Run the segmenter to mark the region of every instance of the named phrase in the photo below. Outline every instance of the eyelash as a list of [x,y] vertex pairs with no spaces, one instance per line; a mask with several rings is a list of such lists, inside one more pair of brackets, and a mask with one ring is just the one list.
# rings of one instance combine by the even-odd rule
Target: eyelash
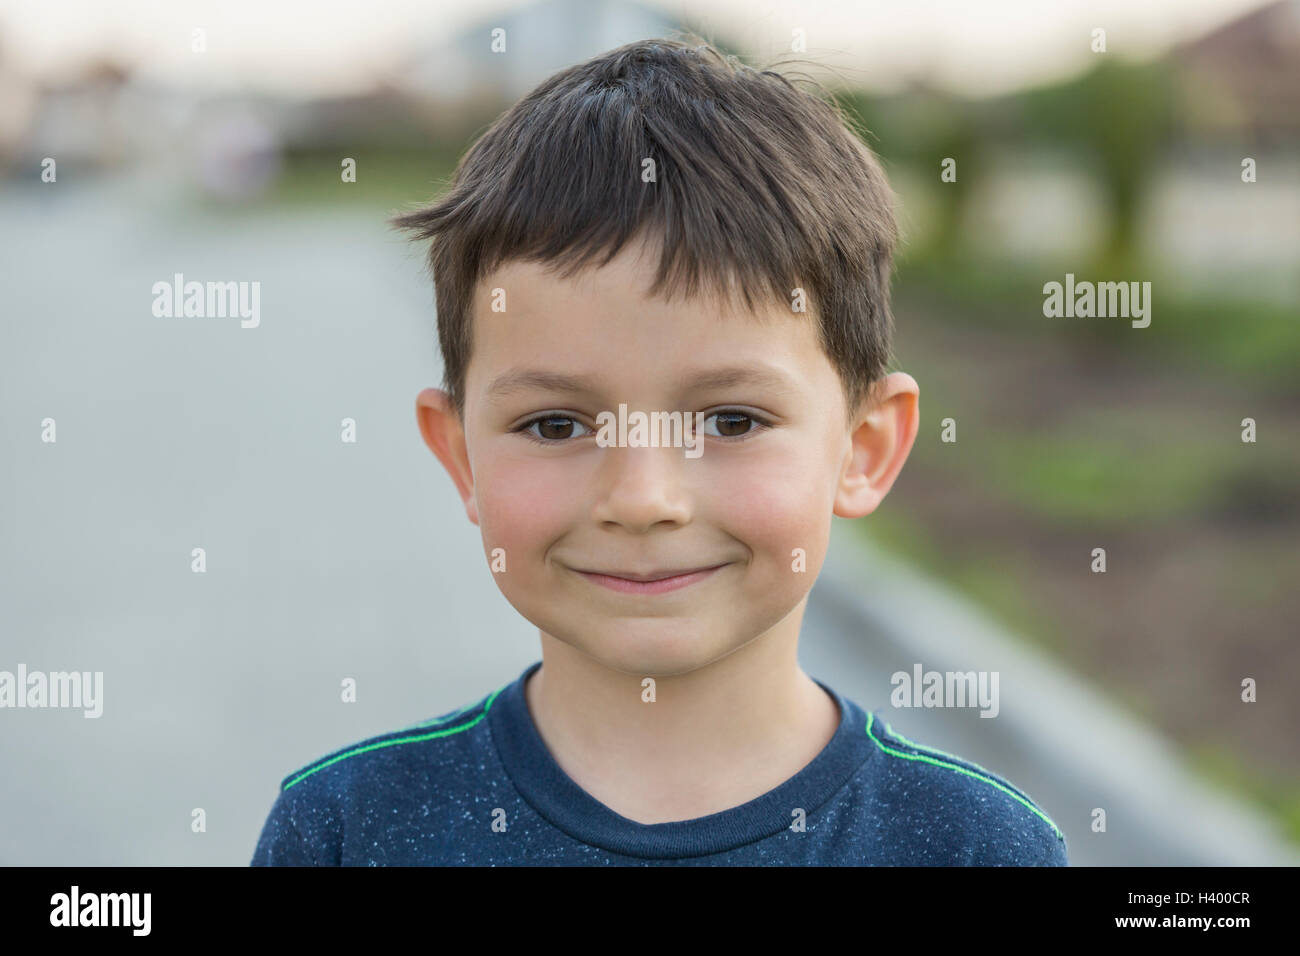
[[[533,418],[512,429],[512,433],[521,433],[529,440],[538,445],[555,446],[576,440],[579,436],[561,439],[544,439],[536,436],[530,430],[532,426],[540,422],[556,420],[565,420],[581,424],[572,416],[546,413]],[[723,409],[709,414],[705,420],[721,415],[737,416],[748,419],[755,424],[756,428],[741,436],[710,436],[708,437],[728,443],[744,442],[759,432],[772,427],[771,422],[761,416],[738,409]]]

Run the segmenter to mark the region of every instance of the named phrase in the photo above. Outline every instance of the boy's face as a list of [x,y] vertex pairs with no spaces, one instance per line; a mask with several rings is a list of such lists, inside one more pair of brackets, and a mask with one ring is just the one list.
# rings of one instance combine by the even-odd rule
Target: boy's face
[[[758,315],[733,312],[705,299],[667,303],[644,295],[654,275],[656,251],[630,243],[606,266],[563,281],[537,263],[509,262],[482,282],[475,302],[473,356],[467,370],[464,431],[442,391],[427,390],[418,398],[422,432],[457,484],[471,520],[480,525],[489,562],[498,548],[504,551],[505,570],[493,575],[510,604],[539,629],[612,669],[638,677],[688,673],[721,658],[774,628],[802,603],[822,566],[832,514],[857,518],[875,509],[901,467],[916,432],[916,384],[903,372],[890,376],[883,402],[847,429],[840,380],[818,344],[814,316],[777,301]],[[596,441],[600,411],[618,414],[620,403],[635,412],[705,413],[702,454],[689,458],[684,447],[601,447]],[[717,567],[715,571],[675,590],[630,594],[581,572],[660,573]],[[509,391],[492,389],[504,376],[529,370],[583,379],[589,387],[578,392],[531,384]],[[736,368],[762,370],[771,382],[691,385],[702,374]],[[505,290],[505,311],[492,311],[492,289]]]

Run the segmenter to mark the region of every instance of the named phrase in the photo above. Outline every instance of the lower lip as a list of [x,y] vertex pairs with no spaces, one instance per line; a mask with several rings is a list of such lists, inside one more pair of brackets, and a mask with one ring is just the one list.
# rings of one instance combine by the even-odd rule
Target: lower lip
[[647,595],[659,594],[684,588],[708,577],[725,565],[715,567],[648,582],[641,582],[592,572],[578,571],[582,576],[595,583],[607,588],[624,593]]

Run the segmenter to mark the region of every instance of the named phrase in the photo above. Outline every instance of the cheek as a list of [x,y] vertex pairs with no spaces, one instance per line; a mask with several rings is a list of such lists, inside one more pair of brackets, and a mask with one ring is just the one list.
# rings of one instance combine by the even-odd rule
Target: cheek
[[812,456],[781,454],[733,471],[725,482],[726,491],[715,502],[721,523],[753,551],[755,563],[772,562],[786,570],[794,559],[792,552],[795,548],[803,549],[810,570],[820,563],[830,522],[831,504],[824,491],[825,477],[820,463]]
[[475,472],[475,491],[482,534],[486,548],[505,547],[508,559],[510,552],[531,553],[543,550],[559,537],[571,523],[572,513],[569,503],[577,487],[571,475],[561,464],[535,460],[512,459],[507,457],[477,465]]

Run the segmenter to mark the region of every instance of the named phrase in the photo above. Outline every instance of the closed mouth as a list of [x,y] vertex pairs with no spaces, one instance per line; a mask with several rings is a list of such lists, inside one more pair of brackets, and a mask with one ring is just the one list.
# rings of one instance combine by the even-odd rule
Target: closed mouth
[[585,574],[596,574],[641,583],[646,583],[678,577],[718,568],[723,565],[716,565],[676,570],[667,570],[642,573],[618,570],[600,571],[576,569]]

